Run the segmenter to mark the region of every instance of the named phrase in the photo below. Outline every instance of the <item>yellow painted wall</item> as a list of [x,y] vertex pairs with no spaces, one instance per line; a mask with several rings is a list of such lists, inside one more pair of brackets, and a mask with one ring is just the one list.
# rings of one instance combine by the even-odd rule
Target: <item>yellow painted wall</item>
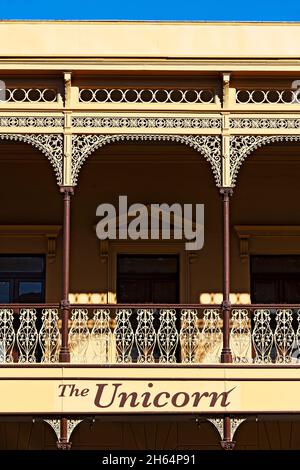
[[0,23],[0,55],[7,57],[15,56],[20,57],[28,56],[63,57],[89,57],[93,56],[108,57],[159,57],[163,58],[176,57],[192,58],[207,57],[223,57],[299,57],[299,45],[300,23],[238,23],[172,22],[88,22],[28,21],[24,22],[16,21],[6,21]]

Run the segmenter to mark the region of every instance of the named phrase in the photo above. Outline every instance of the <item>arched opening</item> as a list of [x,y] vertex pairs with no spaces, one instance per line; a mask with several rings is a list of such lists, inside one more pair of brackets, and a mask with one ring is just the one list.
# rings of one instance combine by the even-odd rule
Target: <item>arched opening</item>
[[[232,208],[231,219],[232,227],[238,227],[235,234],[233,228],[232,261],[232,282],[240,289],[244,289],[252,295],[252,303],[298,303],[300,299],[300,289],[298,290],[296,278],[294,285],[287,283],[285,288],[276,284],[276,271],[283,269],[297,269],[297,257],[300,253],[298,246],[300,240],[297,228],[300,224],[298,203],[300,193],[298,181],[300,173],[299,144],[295,142],[283,142],[266,145],[254,151],[246,160],[241,168],[232,200]],[[275,282],[271,282],[271,275],[266,277],[266,284],[263,283],[263,266],[269,263],[268,269],[273,271]],[[261,270],[261,292],[255,292],[255,272]],[[283,288],[286,292],[278,292]],[[260,289],[259,282],[256,288]]]
[[[39,301],[58,302],[61,294],[59,280],[60,276],[61,250],[59,234],[62,217],[61,199],[56,180],[55,174],[46,156],[42,154],[40,150],[27,143],[0,140],[0,160],[1,182],[0,195],[1,257],[8,256],[13,258],[10,263],[8,258],[3,261],[3,276],[19,278],[10,285],[9,302]],[[26,263],[32,264],[31,269],[32,281],[39,264],[29,259],[30,256],[43,258],[43,271],[42,292],[36,296],[30,296],[30,288],[36,288],[38,284],[30,283],[31,278],[26,281]],[[3,294],[2,303],[6,303],[7,286],[2,285],[4,291]],[[19,268],[23,273],[24,281],[16,275]],[[23,285],[24,295],[17,292]],[[4,264],[8,264],[6,274]],[[14,270],[10,275],[8,270]],[[17,256],[21,256],[18,262]]]
[[[114,143],[97,150],[90,156],[81,169],[72,208],[72,249],[77,255],[72,268],[71,279],[71,291],[77,293],[102,293],[111,292],[115,297],[117,289],[117,253],[124,254],[149,255],[153,254],[168,255],[175,253],[179,255],[182,265],[188,265],[189,275],[186,268],[182,270],[180,282],[181,291],[178,296],[178,303],[198,303],[201,293],[210,292],[221,292],[221,206],[216,185],[209,163],[195,150],[185,146],[170,142],[141,142]],[[180,240],[165,240],[161,243],[149,240],[119,240],[108,242],[108,252],[101,258],[100,243],[95,232],[95,226],[97,222],[96,209],[100,203],[109,203],[118,208],[120,195],[127,195],[129,205],[134,203],[153,204],[205,204],[205,239],[203,248],[194,252],[194,264],[187,260],[190,253],[184,249],[184,242]],[[78,277],[79,265],[82,275]]]
[[[268,363],[298,363],[300,355],[298,337],[299,333],[300,275],[300,223],[298,203],[300,193],[298,179],[300,172],[299,144],[292,142],[282,142],[262,147],[249,156],[242,167],[232,201],[232,256],[231,260],[232,270],[232,284],[234,288],[246,290],[251,299],[252,305],[241,311],[234,312],[234,326],[231,333],[232,345],[236,341],[241,346],[238,340],[239,328],[243,328],[249,339],[248,345],[248,361]],[[237,360],[246,355],[244,346],[243,352],[239,351]],[[249,347],[252,341],[252,349]]]

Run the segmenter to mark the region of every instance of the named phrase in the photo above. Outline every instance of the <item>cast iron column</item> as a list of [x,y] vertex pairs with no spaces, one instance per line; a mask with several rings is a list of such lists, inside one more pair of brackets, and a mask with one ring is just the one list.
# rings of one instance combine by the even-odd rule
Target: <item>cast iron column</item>
[[71,448],[71,444],[68,440],[68,422],[67,418],[61,418],[60,423],[60,438],[58,442],[57,443],[57,448],[60,450],[70,450]]
[[62,292],[61,309],[62,331],[61,347],[59,357],[59,362],[70,362],[70,352],[68,342],[68,325],[70,305],[69,302],[69,282],[70,260],[70,208],[71,196],[74,192],[73,187],[65,186],[61,186],[60,191],[63,195],[63,242],[62,265]]
[[230,197],[232,194],[232,188],[220,188],[220,194],[222,195],[223,215],[223,299],[222,303],[223,319],[223,348],[221,354],[221,363],[232,363],[232,356],[230,348],[230,315],[231,311],[230,298]]
[[223,418],[223,434],[224,438],[221,442],[221,447],[225,450],[233,450],[235,446],[236,442],[232,440],[231,431],[231,419],[228,415]]

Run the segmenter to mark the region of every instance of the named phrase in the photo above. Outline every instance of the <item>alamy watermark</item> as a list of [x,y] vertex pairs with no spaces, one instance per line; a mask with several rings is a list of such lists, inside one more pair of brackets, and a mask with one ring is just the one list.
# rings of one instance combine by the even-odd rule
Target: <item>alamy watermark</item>
[[96,213],[101,219],[96,226],[96,233],[98,238],[102,240],[110,239],[111,240],[124,240],[128,239],[135,240],[157,240],[162,239],[166,240],[173,239],[186,241],[185,246],[185,250],[201,250],[204,244],[204,204],[186,204],[174,203],[170,205],[166,203],[145,205],[146,204],[138,203],[133,204],[128,207],[127,195],[120,195],[117,211],[113,204],[107,203],[100,204],[97,208]]

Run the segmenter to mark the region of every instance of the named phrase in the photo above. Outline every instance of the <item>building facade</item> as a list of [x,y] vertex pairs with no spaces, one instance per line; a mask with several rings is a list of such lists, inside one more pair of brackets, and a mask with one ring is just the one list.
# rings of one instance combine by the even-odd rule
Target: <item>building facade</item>
[[[13,22],[0,23],[0,197],[0,374],[1,380],[0,449],[47,449],[56,448],[99,449],[299,449],[300,383],[300,234],[299,203],[300,80],[299,43],[300,23],[235,23]],[[174,236],[183,219],[176,212],[168,211],[171,239],[164,235],[161,222],[163,211],[157,214],[158,235],[151,238],[150,218],[146,232],[140,232],[132,213],[117,212],[112,222],[117,237],[100,241],[97,235],[97,207],[104,202],[118,208],[120,196],[126,196],[128,205],[139,203],[147,210],[156,204],[204,205],[204,224],[198,226],[194,212],[189,228],[205,234],[202,249],[185,249],[190,237]],[[132,226],[141,235],[129,238],[126,234]]]

